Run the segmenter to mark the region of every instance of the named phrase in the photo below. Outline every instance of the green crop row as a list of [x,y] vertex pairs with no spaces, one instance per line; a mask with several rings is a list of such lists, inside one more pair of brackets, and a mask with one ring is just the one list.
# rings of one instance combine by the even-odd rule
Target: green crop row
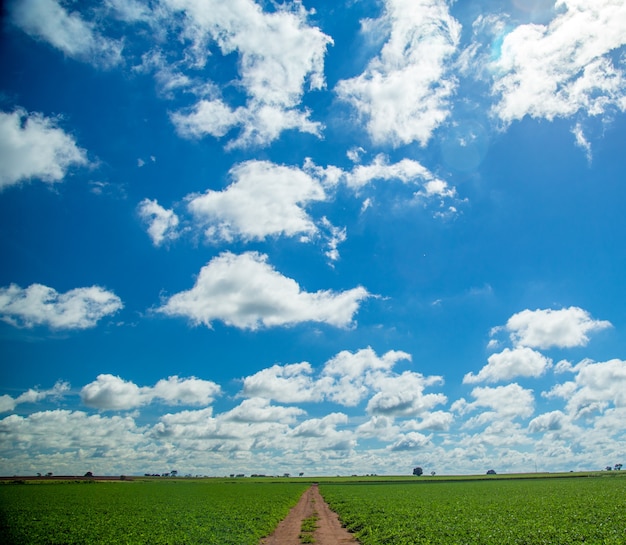
[[86,486],[82,484],[33,485],[0,485],[0,542],[7,545],[113,544],[118,545],[131,544],[170,545],[181,544],[234,545],[257,545],[260,539],[270,533],[287,514],[307,487],[306,483],[264,483],[241,481],[182,480],[170,481],[99,482]]
[[570,545],[574,544],[597,545],[626,545],[626,479],[579,478],[575,479],[552,479],[451,482],[417,482],[409,484],[320,484],[320,492],[348,529],[353,532],[363,545]]

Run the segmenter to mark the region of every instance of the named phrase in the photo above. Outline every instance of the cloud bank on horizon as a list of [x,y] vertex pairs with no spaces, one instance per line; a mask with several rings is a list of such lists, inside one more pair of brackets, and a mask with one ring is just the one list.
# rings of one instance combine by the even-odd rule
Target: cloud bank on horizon
[[626,361],[623,357],[623,250],[607,239],[624,228],[622,163],[607,142],[626,132],[626,6],[618,0],[519,3],[384,0],[359,3],[186,0],[108,0],[78,4],[57,0],[10,0],[1,36],[7,56],[0,95],[0,202],[4,232],[0,247],[7,260],[0,279],[0,339],[8,359],[0,387],[1,473],[142,473],[173,469],[192,474],[269,473],[403,473],[416,464],[443,473],[482,472],[492,466],[505,471],[599,468],[619,462],[626,444]]

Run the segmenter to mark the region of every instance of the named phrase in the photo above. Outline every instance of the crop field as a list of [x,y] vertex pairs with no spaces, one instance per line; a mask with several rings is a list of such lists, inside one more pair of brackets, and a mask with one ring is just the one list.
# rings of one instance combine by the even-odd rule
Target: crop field
[[6,545],[65,544],[97,545],[151,544],[257,545],[261,537],[268,535],[296,503],[309,484],[289,482],[257,482],[250,480],[193,480],[180,480],[115,482],[24,484],[0,484],[0,543]]
[[523,479],[507,480],[502,479],[449,482],[427,480],[410,483],[352,484],[320,483],[320,492],[345,525],[363,545],[571,545],[575,544],[596,545],[626,545],[626,477],[609,475],[600,477]]
[[256,545],[277,526],[313,480],[318,481],[321,494],[363,545],[573,545],[626,545],[626,471],[584,477],[500,478],[478,479],[383,477],[299,479],[140,479],[124,482],[54,482],[18,484],[0,484],[0,543],[8,545],[37,544],[161,544]]

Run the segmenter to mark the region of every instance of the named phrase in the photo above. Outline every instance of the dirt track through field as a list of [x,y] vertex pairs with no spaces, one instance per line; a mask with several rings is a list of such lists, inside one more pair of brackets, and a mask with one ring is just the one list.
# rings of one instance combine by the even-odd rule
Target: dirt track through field
[[300,537],[302,521],[316,515],[318,519],[316,528],[313,535],[315,545],[343,545],[358,544],[358,542],[346,529],[342,527],[337,514],[331,510],[320,494],[317,485],[312,485],[302,496],[298,503],[278,526],[273,534],[261,540],[260,545],[298,545],[302,542]]

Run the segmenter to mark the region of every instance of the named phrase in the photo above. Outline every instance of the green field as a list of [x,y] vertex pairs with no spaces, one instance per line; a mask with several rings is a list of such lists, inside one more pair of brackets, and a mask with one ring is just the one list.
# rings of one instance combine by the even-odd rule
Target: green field
[[189,480],[137,480],[130,482],[115,482],[23,484],[0,484],[0,542],[5,545],[64,544],[96,544],[100,545],[151,544],[257,545],[261,537],[268,535],[287,514],[307,487],[308,483],[279,482],[255,482],[251,480],[222,480],[193,479]]
[[567,478],[532,478],[464,480],[415,480],[412,484],[402,483],[350,484],[329,482],[320,486],[320,492],[349,530],[353,532],[363,545],[569,545],[573,544],[600,545],[626,545],[626,479],[615,474],[591,477]]
[[139,479],[123,482],[28,482],[24,484],[0,483],[0,544],[173,544],[258,545],[260,538],[269,534],[313,481],[319,482],[320,492],[363,545],[543,545],[626,545],[626,472],[588,474],[569,474],[545,476],[529,475],[485,477],[375,477],[299,479]]

